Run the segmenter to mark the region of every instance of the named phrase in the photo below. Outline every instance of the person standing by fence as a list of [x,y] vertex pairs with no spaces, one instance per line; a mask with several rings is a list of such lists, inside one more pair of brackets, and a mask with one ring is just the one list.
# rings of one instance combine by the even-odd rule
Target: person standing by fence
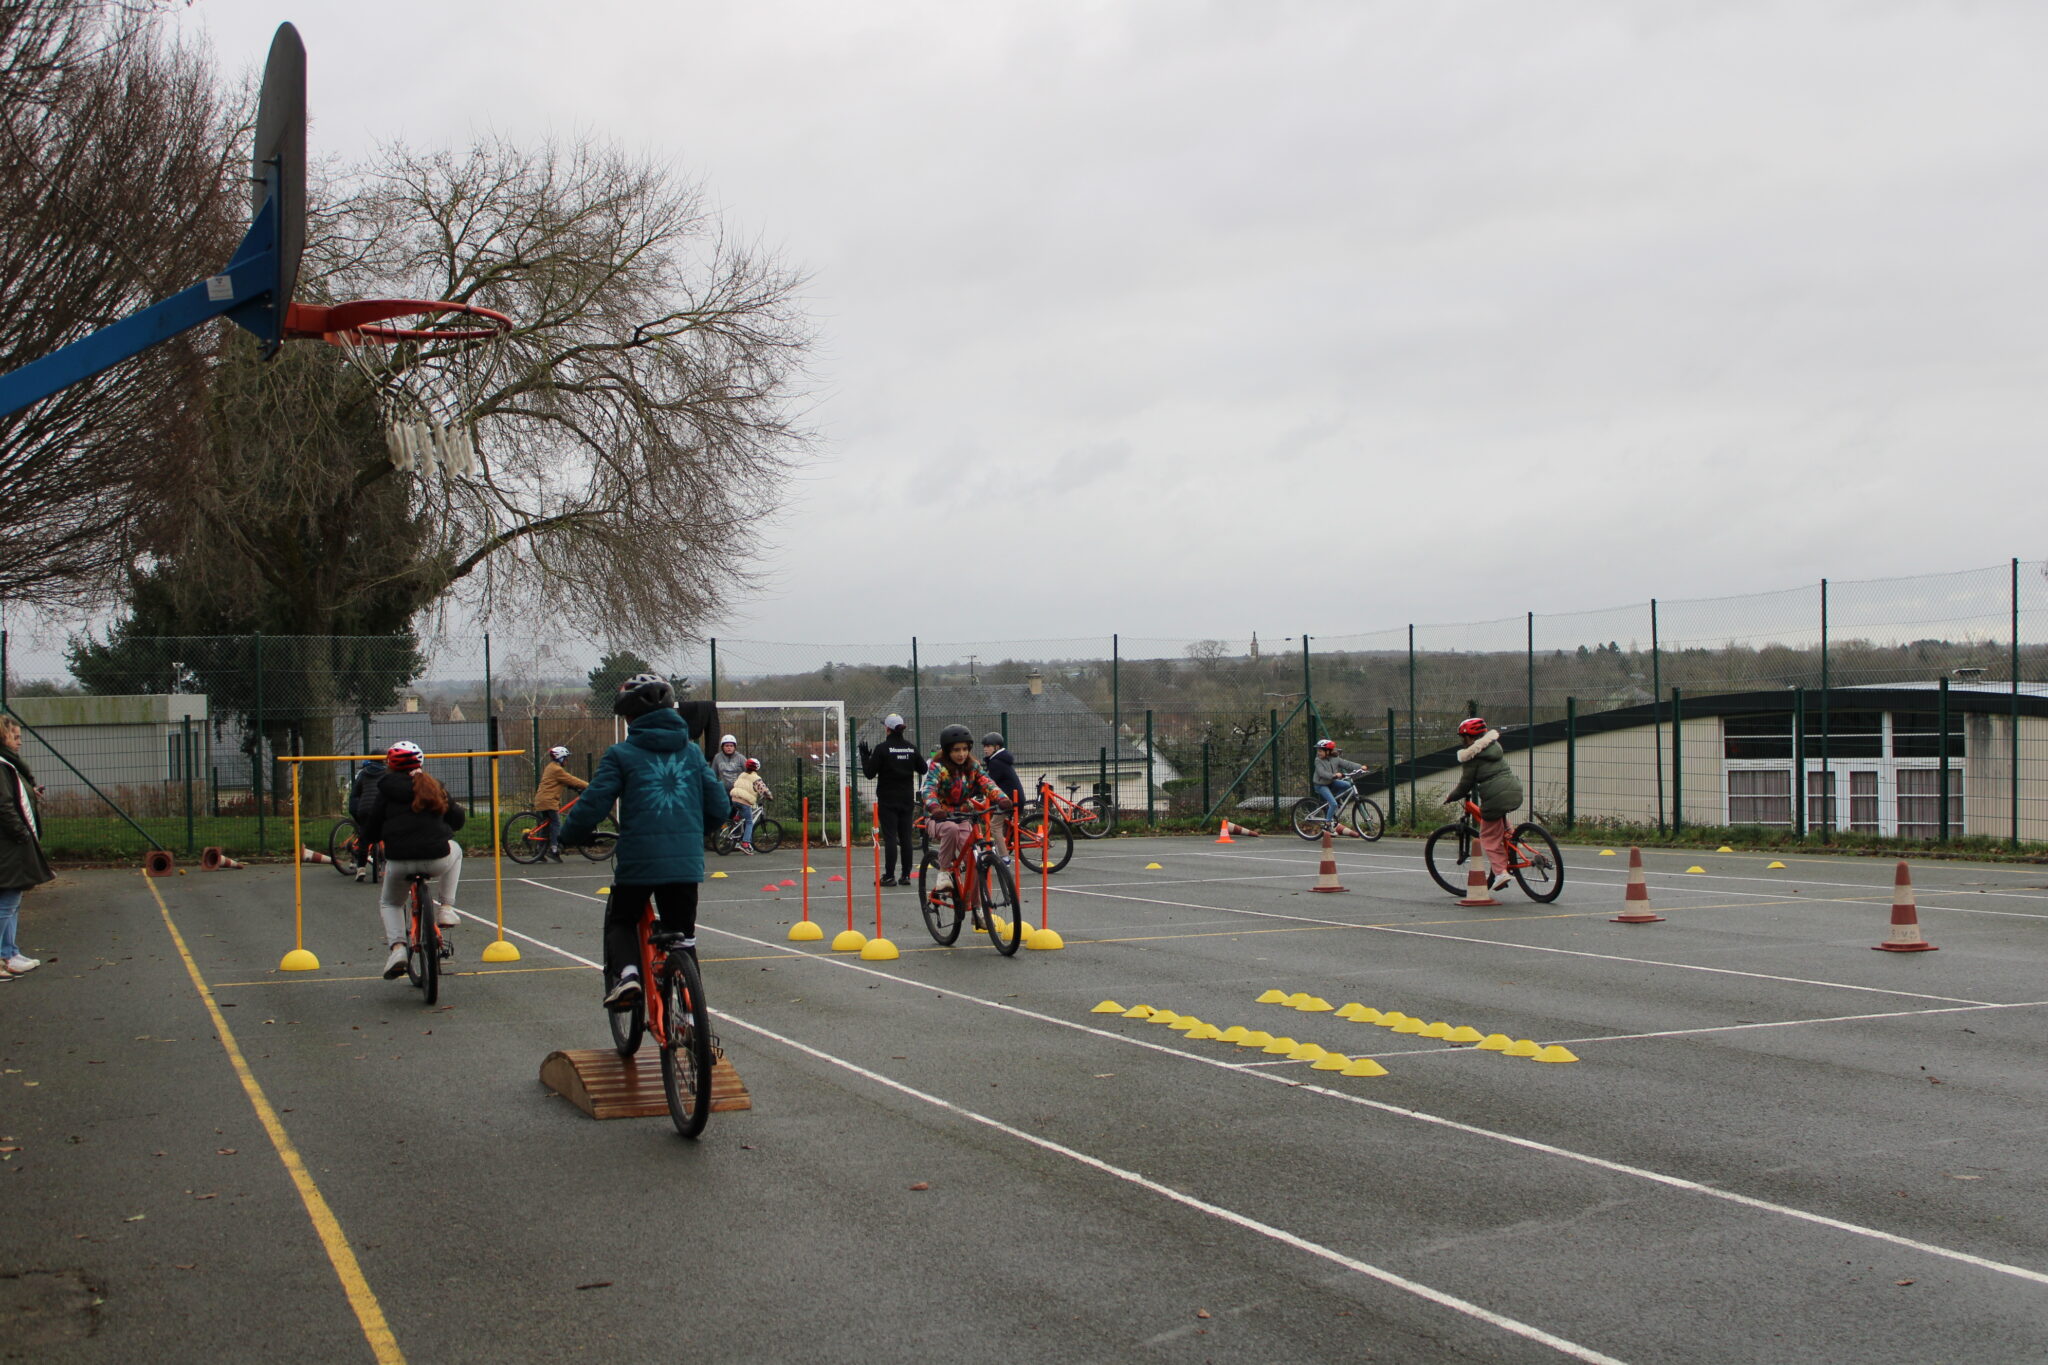
[[33,775],[20,756],[21,726],[10,716],[0,718],[0,980],[9,980],[41,966],[39,959],[29,957],[21,951],[17,939],[19,910],[25,891],[54,878],[41,846],[40,801]]
[[907,885],[916,877],[911,842],[918,786],[927,765],[904,732],[906,722],[900,714],[892,713],[884,718],[885,737],[879,746],[870,746],[864,739],[859,746],[864,775],[874,781],[886,869],[880,883],[884,886],[896,885],[900,853],[901,881]]

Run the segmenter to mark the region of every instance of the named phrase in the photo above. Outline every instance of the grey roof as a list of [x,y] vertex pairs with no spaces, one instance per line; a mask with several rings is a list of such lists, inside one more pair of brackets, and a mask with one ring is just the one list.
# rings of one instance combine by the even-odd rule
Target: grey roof
[[1096,761],[1104,747],[1127,762],[1144,763],[1142,750],[1127,741],[1115,748],[1109,721],[1058,684],[1047,683],[1041,695],[1033,696],[1029,684],[988,684],[925,686],[916,693],[903,687],[873,715],[859,720],[858,735],[872,744],[884,737],[880,717],[893,711],[922,726],[921,741],[930,748],[944,724],[964,724],[977,735],[1004,730],[1003,719],[1006,712],[1009,746],[1027,780],[1038,765],[1069,766]]

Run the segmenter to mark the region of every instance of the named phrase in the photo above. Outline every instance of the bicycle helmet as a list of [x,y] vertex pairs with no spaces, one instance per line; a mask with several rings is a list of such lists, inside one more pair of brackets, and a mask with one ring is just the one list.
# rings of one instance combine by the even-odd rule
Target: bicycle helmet
[[632,676],[620,685],[613,704],[614,714],[630,721],[655,711],[672,707],[675,700],[673,688],[666,679],[650,672]]
[[1001,733],[992,731],[983,735],[981,741],[984,746],[993,746],[999,748],[1006,747],[1006,740]]
[[737,738],[733,735],[729,733],[721,736],[719,743],[721,747],[727,744],[731,744],[737,747]]
[[942,729],[939,736],[939,751],[942,756],[956,743],[972,744],[974,736],[966,726],[958,724],[951,724]]
[[1458,733],[1461,737],[1474,738],[1484,734],[1490,727],[1487,721],[1482,717],[1475,716],[1462,721],[1458,728]]
[[565,746],[558,745],[550,748],[548,752],[549,759],[559,762],[566,760],[570,755],[570,750]]
[[1316,747],[1320,751],[1326,753],[1335,753],[1338,749],[1338,744],[1332,739],[1327,738],[1319,741]]
[[398,741],[389,747],[386,753],[386,765],[392,772],[400,772],[416,770],[421,766],[424,751],[416,744],[409,741]]
[[760,764],[758,760],[750,757],[746,759],[743,766],[744,771],[753,772],[759,770]]

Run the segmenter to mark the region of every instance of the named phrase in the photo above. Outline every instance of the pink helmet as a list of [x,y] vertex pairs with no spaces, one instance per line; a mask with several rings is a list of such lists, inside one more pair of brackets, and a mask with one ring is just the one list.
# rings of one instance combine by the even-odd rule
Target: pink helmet
[[1467,719],[1458,726],[1458,734],[1463,737],[1472,738],[1482,735],[1490,728],[1487,721],[1482,717],[1475,716]]

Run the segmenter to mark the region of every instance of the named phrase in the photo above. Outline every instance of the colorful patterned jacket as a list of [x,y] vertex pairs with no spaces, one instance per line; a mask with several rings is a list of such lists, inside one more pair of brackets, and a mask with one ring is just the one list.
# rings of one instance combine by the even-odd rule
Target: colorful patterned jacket
[[942,761],[934,765],[925,775],[920,796],[929,818],[954,818],[972,813],[970,803],[979,799],[993,803],[1005,799],[1003,793],[970,756],[964,774],[956,774]]

